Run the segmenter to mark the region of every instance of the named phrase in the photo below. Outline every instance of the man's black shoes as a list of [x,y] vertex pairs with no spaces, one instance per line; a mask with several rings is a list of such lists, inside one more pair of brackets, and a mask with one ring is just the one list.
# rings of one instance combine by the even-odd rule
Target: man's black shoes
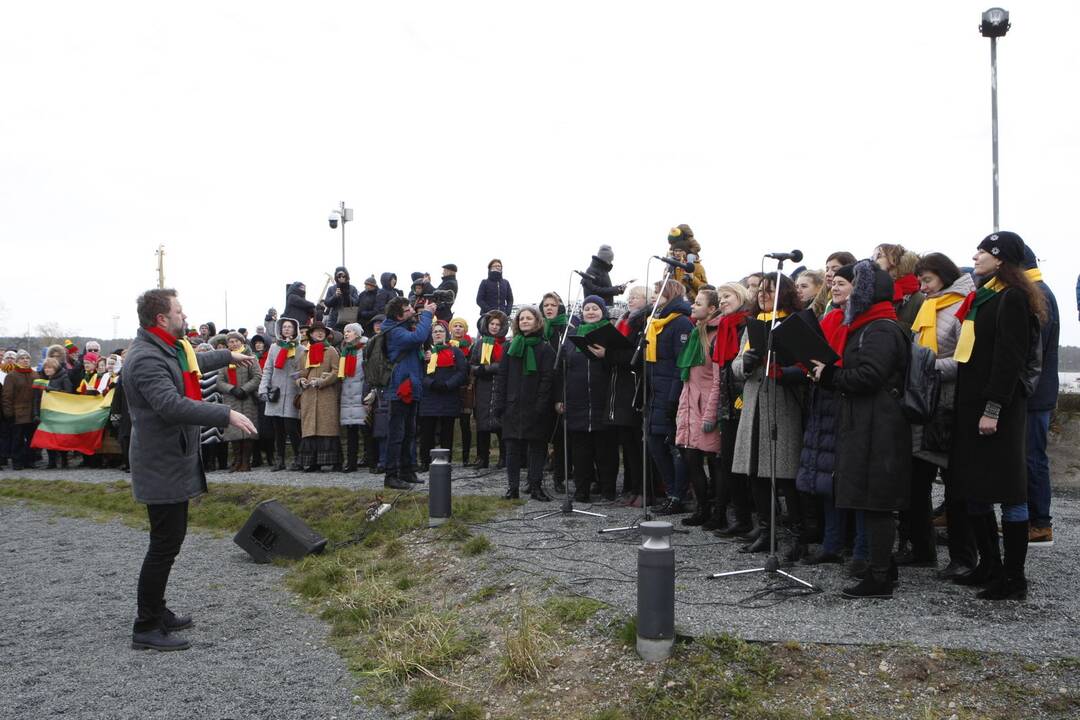
[[155,628],[147,631],[133,633],[131,648],[139,650],[174,651],[190,649],[190,642],[182,637],[171,634],[160,628]]
[[167,608],[162,618],[162,626],[168,632],[174,632],[187,629],[194,625],[193,617],[190,615],[177,615]]

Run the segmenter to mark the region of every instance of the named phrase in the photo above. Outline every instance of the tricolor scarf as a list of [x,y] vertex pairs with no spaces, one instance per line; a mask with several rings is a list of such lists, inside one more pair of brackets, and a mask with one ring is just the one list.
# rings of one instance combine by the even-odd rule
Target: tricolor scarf
[[460,340],[451,338],[448,345],[459,348],[463,354],[467,354],[471,348],[473,341],[466,333]]
[[[593,323],[583,323],[576,328],[576,334],[583,337],[595,330],[611,323],[608,319],[601,319],[600,321]],[[581,347],[575,347],[577,352],[582,352]]]
[[83,379],[75,390],[76,394],[86,394],[87,390],[90,389],[97,390],[97,373],[91,373],[90,376]]
[[565,328],[568,323],[568,318],[566,314],[562,313],[551,319],[545,319],[542,334],[544,340],[549,342],[556,329]]
[[845,313],[842,308],[837,308],[824,317],[821,322],[821,327],[830,346],[840,358],[835,364],[842,368],[844,351],[851,332],[876,320],[883,319],[897,320],[895,309],[890,301],[881,301],[874,304],[858,316],[848,326],[843,323]]
[[967,296],[956,313],[956,317],[962,321],[960,334],[953,358],[960,363],[965,363],[969,361],[975,344],[975,320],[980,306],[1008,287],[995,276],[975,291]]
[[527,336],[519,334],[514,336],[506,352],[510,356],[523,358],[523,374],[526,375],[534,374],[537,370],[537,363],[535,349],[543,339],[538,335]]
[[323,362],[325,351],[327,344],[325,340],[320,342],[311,342],[307,350],[307,356],[305,368],[311,368],[320,366]]
[[926,298],[917,315],[912,325],[912,330],[916,335],[916,342],[920,345],[938,353],[937,332],[937,315],[939,311],[963,301],[966,297],[959,293],[946,293],[939,296]]
[[296,340],[286,341],[280,340],[276,343],[279,349],[275,359],[274,366],[277,370],[284,368],[287,359],[295,357],[297,345]]
[[439,344],[432,347],[431,354],[426,369],[426,374],[433,374],[437,367],[452,367],[454,364],[454,354],[452,346],[444,344]]
[[505,338],[501,337],[487,336],[482,336],[481,341],[481,346],[480,365],[489,365],[493,362],[497,363],[501,361],[503,354]]
[[681,317],[686,317],[680,313],[674,312],[663,318],[653,318],[648,324],[646,335],[647,344],[645,354],[646,361],[654,363],[657,362],[658,354],[657,348],[658,344],[658,338],[667,324]]
[[725,366],[738,355],[739,349],[740,329],[750,313],[744,311],[740,311],[728,315],[722,316],[719,323],[713,349],[712,360],[720,366]]
[[681,369],[681,378],[684,382],[688,380],[691,368],[696,366],[703,365],[706,361],[706,354],[700,338],[699,328],[695,325],[686,343],[682,349],[676,360],[676,366]]
[[145,328],[175,350],[182,374],[185,397],[195,401],[202,401],[202,393],[200,383],[201,374],[195,353],[189,341],[185,338],[176,338],[159,327],[154,326]]
[[45,378],[35,378],[33,382],[32,386],[34,390],[40,391],[44,391],[48,389],[49,380]]
[[345,345],[342,350],[342,354],[339,360],[338,378],[354,377],[356,372],[359,357],[361,350],[358,345]]
[[894,287],[893,302],[898,303],[904,300],[904,298],[913,294],[919,289],[919,282],[914,273],[910,273],[894,280]]

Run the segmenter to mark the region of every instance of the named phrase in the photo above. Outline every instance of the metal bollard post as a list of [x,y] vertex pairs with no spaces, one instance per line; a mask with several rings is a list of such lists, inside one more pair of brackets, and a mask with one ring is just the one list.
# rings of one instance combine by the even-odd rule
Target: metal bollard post
[[675,560],[671,539],[673,528],[671,523],[660,521],[647,521],[639,524],[643,542],[638,552],[637,621],[637,652],[642,659],[649,662],[664,660],[671,655],[675,637],[674,622]]
[[428,527],[437,527],[445,523],[452,516],[451,476],[450,449],[436,448],[430,452],[431,460],[429,471],[429,518]]

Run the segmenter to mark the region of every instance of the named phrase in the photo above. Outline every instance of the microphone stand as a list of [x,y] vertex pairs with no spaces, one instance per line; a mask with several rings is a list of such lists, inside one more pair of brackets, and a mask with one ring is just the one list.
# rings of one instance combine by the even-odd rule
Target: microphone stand
[[[553,367],[558,367],[561,360],[562,366],[562,382],[563,412],[560,418],[563,438],[563,458],[564,484],[567,486],[563,503],[559,509],[546,512],[534,517],[533,520],[539,520],[560,514],[565,515],[578,514],[606,519],[607,515],[594,512],[575,509],[573,505],[573,495],[570,491],[569,462],[570,449],[568,442],[568,431],[566,419],[566,398],[567,354],[565,350],[571,326],[571,321],[575,314],[580,300],[581,289],[579,283],[579,289],[568,311],[567,323],[562,334]],[[573,273],[571,273],[567,291],[567,298],[571,296],[573,281]],[[576,488],[576,480],[574,486]]]
[[[651,474],[649,464],[647,445],[649,413],[647,360],[642,362],[642,487],[644,498],[642,505],[643,511],[642,517],[629,526],[600,529],[597,533],[602,534],[635,530],[641,522],[652,520],[649,481]],[[632,371],[642,359],[647,343],[648,331],[655,319],[659,308],[659,293],[642,331],[630,365]],[[665,288],[673,273],[673,267],[665,264],[664,275],[660,285],[661,291]],[[647,263],[645,278],[646,300],[649,292],[649,271],[652,258]]]
[[776,549],[776,516],[777,490],[776,475],[778,434],[776,405],[777,401],[778,387],[776,378],[771,371],[775,361],[773,350],[773,331],[777,324],[778,303],[780,292],[780,279],[784,263],[784,258],[777,258],[777,275],[773,294],[774,298],[771,323],[767,339],[767,348],[762,386],[770,389],[770,406],[767,419],[770,431],[770,477],[771,481],[770,500],[770,545],[769,554],[763,567],[715,573],[708,576],[710,579],[762,572],[771,575],[782,576],[812,590],[816,589],[812,584],[780,569]]

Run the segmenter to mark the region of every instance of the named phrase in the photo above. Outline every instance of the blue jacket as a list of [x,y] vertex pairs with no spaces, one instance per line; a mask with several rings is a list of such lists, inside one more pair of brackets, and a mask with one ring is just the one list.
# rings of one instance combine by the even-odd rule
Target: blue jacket
[[657,338],[657,359],[656,363],[646,362],[649,397],[648,396],[649,433],[663,435],[674,433],[675,425],[669,417],[668,408],[671,402],[677,403],[682,390],[681,372],[676,365],[676,361],[693,329],[693,324],[689,318],[690,305],[683,297],[672,299],[664,309],[658,312],[657,319],[663,319],[673,314],[682,315],[667,324]]
[[422,310],[414,327],[410,327],[410,322],[388,318],[382,325],[382,331],[386,336],[387,355],[390,362],[395,363],[389,386],[395,393],[406,379],[411,380],[413,401],[418,403],[423,397],[423,381],[425,370],[422,354],[422,348],[431,335],[432,313]]
[[513,304],[513,296],[512,289],[508,281],[502,278],[501,273],[489,272],[487,279],[481,281],[477,292],[476,301],[480,309],[480,314],[483,315],[493,310],[498,310],[510,317]]
[[458,348],[452,348],[454,365],[446,367],[436,367],[433,374],[425,374],[423,380],[424,398],[419,410],[419,417],[458,417],[462,415],[462,399],[460,389],[468,381],[468,364],[464,356]]
[[803,440],[796,480],[797,489],[802,492],[831,495],[833,491],[832,481],[836,463],[837,435],[837,426],[839,411],[838,397],[834,392],[820,386],[812,386],[810,407],[803,433]]
[[1048,316],[1047,322],[1042,324],[1040,335],[1042,350],[1042,366],[1041,375],[1035,391],[1027,401],[1027,410],[1032,411],[1050,411],[1056,407],[1059,389],[1058,359],[1059,351],[1060,317],[1056,297],[1044,281],[1034,283],[1042,293],[1046,301]]

